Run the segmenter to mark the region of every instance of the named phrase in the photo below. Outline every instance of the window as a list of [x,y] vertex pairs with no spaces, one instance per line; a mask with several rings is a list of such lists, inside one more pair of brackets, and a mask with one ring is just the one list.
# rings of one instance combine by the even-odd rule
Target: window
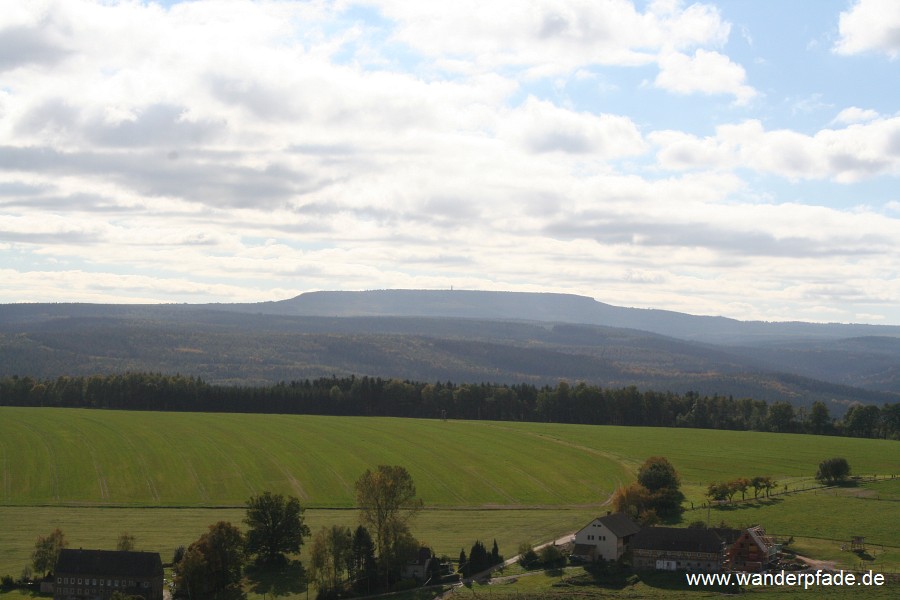
[[78,578],[77,580],[77,584],[80,585],[82,584],[82,578]]
[[96,586],[97,584],[97,579],[93,578],[95,579],[92,579],[92,584],[90,585]]

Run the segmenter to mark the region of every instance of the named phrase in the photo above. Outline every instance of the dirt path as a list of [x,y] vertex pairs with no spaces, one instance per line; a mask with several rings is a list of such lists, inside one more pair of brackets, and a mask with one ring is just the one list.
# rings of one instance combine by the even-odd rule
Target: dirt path
[[838,570],[836,561],[832,560],[819,560],[799,555],[795,557],[813,569],[820,569],[824,571],[834,571]]

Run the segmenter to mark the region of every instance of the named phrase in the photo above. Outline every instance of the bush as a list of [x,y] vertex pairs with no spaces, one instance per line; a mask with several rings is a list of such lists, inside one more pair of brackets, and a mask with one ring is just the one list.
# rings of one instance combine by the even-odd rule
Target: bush
[[538,562],[538,556],[531,545],[527,543],[522,543],[519,547],[519,564],[524,568],[528,570],[535,568]]
[[4,589],[9,589],[13,588],[15,583],[13,577],[8,574],[1,577],[0,580],[0,586]]
[[550,544],[540,549],[539,557],[541,564],[546,568],[551,568],[564,566],[566,562],[566,557],[558,547],[553,544]]

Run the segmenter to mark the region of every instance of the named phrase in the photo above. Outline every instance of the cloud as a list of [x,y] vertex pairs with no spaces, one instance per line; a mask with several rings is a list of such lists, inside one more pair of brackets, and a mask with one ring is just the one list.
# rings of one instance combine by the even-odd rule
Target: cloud
[[900,172],[900,117],[880,119],[863,124],[854,124],[842,129],[824,129],[811,136],[789,130],[766,131],[760,121],[750,120],[743,123],[716,127],[716,135],[703,138],[681,132],[671,131],[652,132],[647,138],[659,147],[657,157],[661,166],[668,169],[695,169],[700,168],[731,169],[741,167],[792,179],[827,179],[844,183],[849,183],[880,175],[895,175]]
[[[823,305],[828,282],[843,281],[874,299],[900,301],[896,207],[876,200],[859,200],[882,211],[843,211],[785,203],[776,188],[761,197],[749,182],[748,170],[790,180],[856,181],[897,175],[900,152],[899,120],[851,107],[818,133],[771,127],[762,119],[722,124],[718,114],[700,115],[713,131],[678,130],[664,117],[628,106],[649,97],[637,81],[659,70],[657,89],[688,96],[702,109],[733,103],[759,104],[743,68],[723,52],[731,28],[714,6],[667,0],[636,4],[623,0],[512,3],[314,2],[215,0],[175,3],[46,0],[42,3],[17,3],[0,18],[0,31],[27,50],[10,59],[0,94],[0,251],[5,269],[0,298],[21,300],[146,301],[249,301],[288,297],[310,289],[398,287],[459,287],[584,293],[614,303],[756,318],[800,317],[803,307]],[[574,98],[578,86],[595,91],[593,96]]]
[[893,60],[900,56],[900,4],[892,0],[858,0],[849,10],[841,12],[839,23],[840,36],[835,46],[835,51],[840,54],[851,55],[871,51],[886,54]]
[[683,9],[678,2],[655,2],[644,12],[638,11],[632,2],[625,0],[607,0],[600,2],[541,0],[515,4],[514,8],[502,3],[488,3],[471,0],[449,3],[418,3],[399,0],[373,1],[383,14],[398,24],[393,38],[431,57],[454,57],[469,60],[483,70],[507,66],[522,67],[542,76],[572,72],[585,65],[641,65],[654,62],[656,51],[664,47],[679,49],[712,44],[722,44],[728,37],[730,26],[722,20],[716,8],[698,3]]
[[849,107],[844,109],[833,119],[832,124],[845,125],[868,122],[876,119],[880,116],[877,111],[868,109],[863,109],[856,107]]
[[598,159],[609,159],[637,155],[645,152],[646,146],[636,125],[627,117],[615,115],[596,115],[584,112],[578,113],[556,106],[549,102],[530,97],[498,126],[500,137],[513,140],[529,152],[536,153],[561,152],[578,155],[589,155]]
[[746,104],[756,95],[756,91],[746,83],[746,74],[744,68],[732,62],[728,57],[717,52],[698,49],[691,55],[674,52],[663,54],[659,61],[660,71],[654,83],[657,87],[679,94],[701,93],[706,94],[726,94],[734,96],[737,104]]

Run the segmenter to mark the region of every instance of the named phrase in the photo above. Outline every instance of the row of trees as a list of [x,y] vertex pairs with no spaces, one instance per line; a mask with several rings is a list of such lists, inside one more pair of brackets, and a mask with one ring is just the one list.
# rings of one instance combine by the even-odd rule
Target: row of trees
[[716,482],[709,484],[706,494],[710,500],[717,501],[727,501],[732,502],[735,495],[740,491],[742,500],[746,498],[746,494],[751,487],[754,492],[754,499],[758,498],[760,493],[764,492],[765,497],[769,497],[770,491],[776,487],[777,483],[772,477],[766,476],[758,476],[751,478],[741,477],[725,482]]
[[0,377],[0,406],[47,406],[176,411],[280,413],[503,420],[771,431],[895,439],[900,439],[900,403],[851,406],[841,419],[833,419],[825,403],[816,401],[810,408],[796,408],[789,403],[685,393],[642,391],[633,386],[618,389],[602,388],[581,382],[573,386],[564,381],[555,386],[481,384],[427,383],[365,377],[326,378],[255,387],[210,385],[199,379],[177,375],[131,373],[115,375],[37,380],[27,377]]

